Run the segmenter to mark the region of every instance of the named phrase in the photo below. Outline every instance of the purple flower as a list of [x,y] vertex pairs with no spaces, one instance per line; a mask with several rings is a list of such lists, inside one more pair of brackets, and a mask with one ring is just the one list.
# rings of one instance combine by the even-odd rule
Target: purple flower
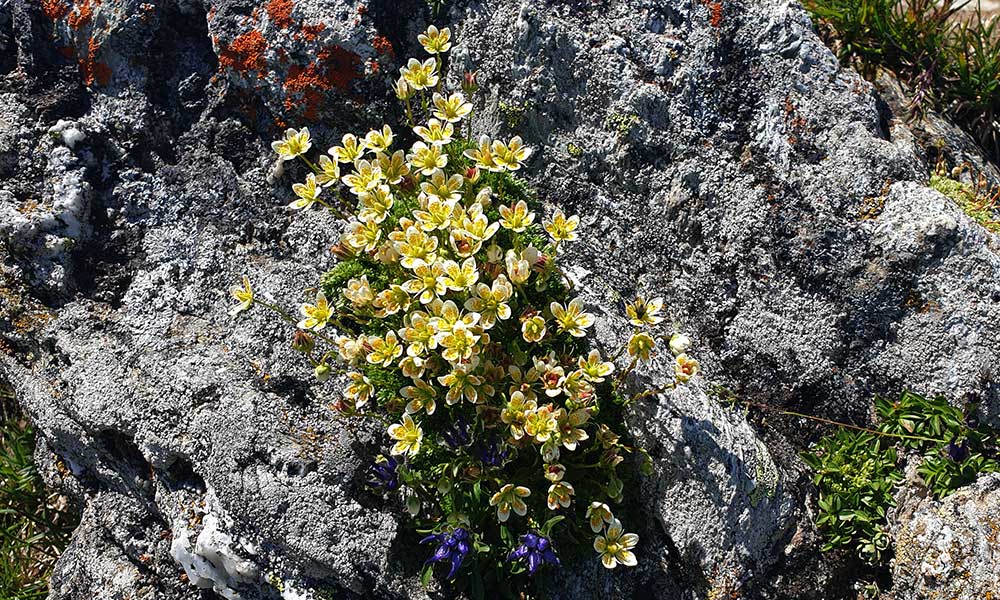
[[508,452],[501,449],[501,442],[495,434],[483,439],[480,439],[476,446],[476,455],[485,467],[500,467],[508,456]]
[[429,535],[420,541],[420,543],[437,542],[438,546],[435,551],[425,564],[433,562],[450,561],[451,566],[446,578],[450,580],[455,577],[465,557],[470,552],[469,534],[466,529],[459,527],[449,533],[441,533]]
[[369,482],[370,487],[383,488],[390,491],[399,488],[399,482],[397,470],[400,463],[395,457],[388,457],[382,455],[381,460],[377,460],[373,465],[371,470],[372,478]]
[[957,463],[963,462],[969,455],[968,439],[964,439],[961,444],[957,444],[957,438],[955,438],[947,445],[946,449],[947,453],[951,460]]
[[441,434],[448,446],[454,449],[468,444],[470,440],[469,431],[469,425],[467,420],[461,412],[450,427],[443,430]]
[[508,561],[512,561],[526,558],[529,570],[529,574],[534,574],[538,567],[545,563],[549,563],[558,566],[561,564],[552,547],[549,539],[534,533],[528,533],[520,537],[521,545],[511,552],[508,557]]

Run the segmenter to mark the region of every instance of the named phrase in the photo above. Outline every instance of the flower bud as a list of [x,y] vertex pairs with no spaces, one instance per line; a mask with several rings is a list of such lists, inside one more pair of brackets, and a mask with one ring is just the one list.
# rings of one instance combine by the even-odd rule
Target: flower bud
[[471,95],[478,91],[479,88],[477,72],[473,71],[465,71],[463,77],[461,87],[464,93],[468,95]]
[[671,338],[669,342],[670,349],[675,356],[687,352],[690,348],[692,343],[689,337],[683,334],[674,334]]
[[480,179],[481,173],[480,169],[474,166],[467,168],[463,178],[470,183],[476,183]]
[[311,335],[306,332],[298,329],[293,336],[292,343],[291,345],[293,349],[304,354],[311,353],[315,346],[315,341]]
[[330,376],[333,370],[325,363],[321,363],[315,367],[314,373],[316,377],[320,382],[325,382]]

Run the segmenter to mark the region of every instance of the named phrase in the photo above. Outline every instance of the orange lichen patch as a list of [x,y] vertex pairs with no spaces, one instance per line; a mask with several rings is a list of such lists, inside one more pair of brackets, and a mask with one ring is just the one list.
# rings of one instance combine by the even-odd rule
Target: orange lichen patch
[[266,11],[272,23],[281,29],[288,29],[294,24],[291,14],[293,6],[292,0],[270,0],[266,6]]
[[91,22],[93,15],[93,7],[90,0],[84,0],[76,6],[76,12],[69,15],[68,24],[72,29],[77,30],[85,26]]
[[301,32],[303,38],[308,41],[314,41],[318,36],[326,27],[325,23],[320,23],[315,25],[303,25]]
[[722,2],[719,0],[702,0],[702,3],[705,5],[709,12],[709,22],[712,27],[718,28],[722,25],[723,13]]
[[302,102],[300,105],[290,98],[286,98],[286,109],[290,110],[297,105],[304,106],[304,117],[314,121],[325,97],[324,93],[333,88],[347,90],[351,84],[360,74],[361,58],[356,54],[337,46],[326,46],[317,52],[317,61],[305,67],[294,65],[290,68],[284,86],[287,94],[301,94]]
[[378,73],[380,70],[380,66],[378,62],[374,59],[370,59],[367,63],[371,73]]
[[376,52],[391,58],[395,58],[395,53],[392,44],[387,37],[378,35],[376,35],[372,41],[372,45]]
[[68,14],[70,7],[61,0],[42,0],[42,10],[46,17],[53,21],[60,20]]
[[231,44],[222,47],[219,54],[219,65],[229,67],[243,74],[248,74],[251,69],[261,71],[266,68],[264,54],[267,47],[267,43],[260,32],[256,30],[251,30],[235,38]]
[[112,72],[108,65],[102,62],[96,61],[96,56],[101,47],[93,37],[88,42],[88,51],[86,56],[79,59],[79,65],[84,84],[91,87],[96,82],[98,85],[105,86],[110,82]]

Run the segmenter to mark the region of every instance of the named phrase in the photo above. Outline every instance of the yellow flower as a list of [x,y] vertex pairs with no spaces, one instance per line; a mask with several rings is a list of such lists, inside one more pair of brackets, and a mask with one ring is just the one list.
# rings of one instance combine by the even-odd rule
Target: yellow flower
[[372,304],[375,308],[375,316],[382,319],[406,309],[410,304],[410,295],[406,293],[402,286],[394,283],[387,288],[379,292]]
[[557,323],[560,332],[566,332],[575,337],[581,337],[585,336],[584,328],[585,329],[593,325],[595,320],[592,314],[583,312],[583,303],[578,299],[573,299],[565,308],[560,304],[554,301],[550,305],[550,309]]
[[292,189],[298,199],[290,203],[288,207],[294,209],[305,209],[310,207],[317,202],[321,189],[317,187],[317,180],[315,175],[311,173],[307,175],[306,183],[296,183],[292,185]]
[[413,357],[421,356],[428,350],[433,350],[437,348],[436,330],[432,325],[431,320],[427,314],[422,311],[415,311],[405,316],[406,327],[401,332],[403,339],[409,343],[407,354]]
[[393,133],[389,125],[383,125],[382,131],[371,129],[360,144],[366,149],[374,153],[386,151],[392,144],[394,138]]
[[527,204],[524,200],[521,200],[510,206],[499,206],[499,212],[501,216],[500,223],[504,228],[517,232],[524,232],[533,222],[535,217],[535,213],[529,212]]
[[669,342],[669,346],[674,356],[686,353],[690,348],[692,343],[690,338],[687,335],[676,333],[671,336]]
[[461,221],[460,229],[466,232],[477,241],[476,248],[473,253],[477,252],[482,243],[488,241],[498,231],[500,227],[499,223],[489,223],[488,217],[484,213],[481,204],[473,204],[466,212]]
[[402,355],[403,349],[394,331],[389,331],[386,335],[384,339],[379,337],[372,337],[368,340],[371,347],[371,351],[366,358],[369,363],[375,364],[379,364],[384,367],[390,367],[396,359]]
[[522,498],[530,496],[530,489],[522,486],[515,486],[512,484],[506,484],[496,493],[491,497],[490,506],[497,506],[497,517],[500,522],[506,522],[508,519],[512,510],[518,515],[523,516],[527,514],[527,507]]
[[567,508],[571,505],[571,496],[575,495],[575,491],[571,483],[559,481],[551,484],[548,490],[547,501],[547,505],[550,510],[556,510],[560,507]]
[[405,377],[412,379],[419,379],[423,377],[426,369],[426,361],[422,358],[407,356],[402,359],[399,364],[400,371],[403,375]]
[[544,468],[544,477],[551,482],[555,483],[562,480],[565,475],[566,470],[564,465],[557,463],[553,463],[551,464],[546,464]]
[[605,523],[610,524],[614,518],[612,513],[607,504],[598,502],[592,502],[588,508],[586,515],[589,520],[590,527],[594,533],[600,533],[604,528]]
[[350,228],[343,238],[348,245],[357,250],[363,250],[370,252],[374,250],[382,236],[382,232],[378,222],[371,220],[369,221],[356,221],[351,224]]
[[356,306],[363,306],[371,303],[374,299],[374,295],[371,289],[366,275],[363,275],[359,278],[353,278],[348,281],[348,285],[343,291],[343,295]]
[[413,131],[424,141],[428,144],[443,145],[449,144],[453,140],[454,126],[449,122],[443,122],[434,118],[430,118],[426,126],[419,125],[413,128]]
[[406,101],[414,95],[415,91],[407,82],[404,76],[401,76],[394,85],[393,89],[396,95],[399,100]]
[[578,360],[578,365],[587,379],[595,383],[599,383],[604,381],[604,377],[612,373],[615,367],[612,362],[602,362],[600,354],[596,349],[590,351],[586,359],[581,356]]
[[324,154],[319,157],[319,165],[320,173],[316,175],[317,181],[324,187],[328,187],[338,182],[340,178],[339,164],[333,160],[328,155]]
[[532,263],[525,258],[523,251],[520,256],[513,250],[508,250],[505,257],[505,264],[507,273],[513,283],[517,285],[522,285],[530,278]]
[[448,160],[448,156],[441,151],[441,146],[434,144],[429,146],[421,141],[414,143],[411,148],[411,152],[407,157],[413,169],[425,176],[430,176],[438,169],[443,169],[447,164]]
[[362,155],[363,149],[355,135],[349,133],[342,136],[342,145],[331,147],[328,151],[338,162],[347,163],[353,163]]
[[363,335],[356,339],[345,336],[337,336],[336,343],[340,359],[347,363],[353,363],[359,355],[363,354],[366,337]]
[[235,315],[241,312],[248,310],[254,302],[255,296],[248,277],[244,275],[242,279],[242,286],[234,286],[230,289],[230,293],[239,303],[230,309],[230,315]]
[[388,215],[394,203],[394,198],[388,185],[382,184],[373,188],[369,191],[358,194],[359,201],[361,209],[357,217],[362,221],[373,221],[376,223],[382,223]]
[[376,159],[383,178],[389,183],[395,185],[400,183],[404,177],[410,173],[410,169],[405,160],[405,155],[403,150],[396,150],[391,157],[381,152],[376,154]]
[[471,160],[475,161],[477,167],[492,172],[498,172],[503,171],[504,167],[497,161],[497,157],[493,154],[491,142],[488,136],[482,135],[479,139],[477,148],[468,149],[464,151],[464,155]]
[[347,375],[351,380],[351,384],[349,384],[345,391],[345,395],[354,403],[355,408],[361,408],[367,403],[374,394],[374,388],[370,381],[363,374],[356,372],[352,372]]
[[551,404],[548,404],[527,412],[525,416],[525,422],[524,429],[527,436],[540,443],[548,441],[558,430],[557,416]]
[[436,62],[434,58],[430,58],[422,62],[414,58],[410,58],[406,66],[400,69],[401,75],[410,88],[417,91],[433,87],[438,84],[439,78],[437,71]]
[[450,40],[450,29],[446,27],[439,30],[436,26],[430,25],[425,32],[418,35],[417,39],[426,51],[431,54],[438,54],[446,52],[450,49],[451,45]]
[[416,379],[413,386],[407,386],[400,390],[400,394],[405,398],[409,399],[405,409],[406,413],[410,414],[414,414],[424,409],[427,415],[431,415],[435,412],[436,406],[436,392],[435,388],[420,379]]
[[456,261],[448,260],[444,262],[444,268],[447,275],[443,280],[447,288],[454,291],[462,291],[476,284],[479,279],[479,273],[477,269],[476,261],[472,256],[463,261],[460,266]]
[[655,346],[655,342],[652,337],[645,333],[638,333],[631,336],[627,344],[628,354],[642,361],[649,361],[651,353]]
[[543,224],[545,229],[556,242],[569,241],[577,240],[577,235],[576,230],[579,224],[579,216],[574,216],[567,218],[561,210],[556,210],[551,221]]
[[349,187],[351,192],[355,194],[360,194],[368,191],[378,186],[382,180],[382,174],[377,161],[373,162],[361,159],[354,162],[355,171],[342,177],[342,182]]
[[508,367],[509,380],[511,384],[508,392],[512,394],[516,391],[521,392],[527,400],[537,400],[537,394],[532,385],[539,381],[539,375],[537,369],[532,367],[524,371],[516,365],[512,365]]
[[437,238],[429,236],[415,227],[409,226],[402,234],[401,240],[397,240],[397,250],[401,256],[401,265],[406,268],[412,269],[434,263],[437,259],[436,251],[438,244]]
[[420,264],[413,269],[414,278],[409,280],[402,284],[403,289],[410,294],[419,294],[419,303],[428,304],[437,297],[446,294],[447,288],[444,279],[444,265],[438,261],[430,265]]
[[511,434],[514,439],[520,439],[525,436],[524,428],[524,424],[527,413],[536,409],[537,405],[535,401],[525,397],[521,391],[516,391],[511,394],[507,403],[501,412],[501,418],[502,422],[510,426]]
[[460,92],[454,92],[447,98],[438,93],[433,94],[433,103],[436,109],[432,114],[437,118],[452,123],[457,122],[472,112],[472,104],[466,101],[464,95]]
[[460,191],[464,182],[464,178],[459,174],[452,175],[446,179],[444,172],[441,170],[436,170],[432,175],[430,181],[422,182],[420,185],[422,193],[431,198],[437,198],[443,201],[447,201],[458,202],[463,197]]
[[648,301],[642,296],[638,296],[633,302],[626,305],[626,312],[632,324],[638,327],[646,325],[654,325],[663,321],[663,318],[658,315],[663,306],[663,302],[662,298],[654,298]]
[[452,363],[458,363],[470,359],[477,349],[475,346],[481,337],[473,334],[463,322],[459,321],[452,329],[451,331],[441,336],[439,343],[444,349],[442,353],[442,357]]
[[531,155],[531,148],[524,146],[520,136],[514,136],[507,145],[500,141],[493,141],[492,150],[495,160],[498,165],[511,171],[515,171],[519,169],[524,161]]
[[588,433],[583,429],[580,426],[586,423],[590,416],[589,410],[581,409],[570,412],[564,409],[560,409],[558,421],[559,435],[559,440],[566,449],[571,451],[575,451],[579,442],[589,439]]
[[563,392],[563,387],[565,379],[565,371],[555,358],[554,353],[550,352],[548,356],[543,359],[534,356],[534,364],[546,396],[551,397],[557,396]]
[[475,295],[465,301],[465,308],[479,313],[482,329],[491,329],[495,324],[497,319],[506,321],[511,315],[511,309],[508,302],[513,293],[513,289],[505,276],[501,275],[493,282],[492,287],[480,282],[476,287]]
[[332,316],[331,308],[324,293],[321,290],[316,297],[316,304],[312,305],[307,303],[301,306],[300,311],[305,318],[300,321],[297,326],[302,329],[309,329],[317,331],[322,329],[326,326],[328,321]]
[[306,153],[311,147],[310,135],[308,129],[304,127],[300,130],[290,129],[286,130],[284,139],[278,140],[272,142],[272,148],[279,156],[279,160],[284,161],[291,160]]
[[638,543],[638,535],[631,533],[623,533],[623,527],[618,519],[612,519],[604,536],[597,536],[594,542],[594,550],[600,554],[603,565],[609,569],[613,569],[619,564],[626,566],[635,566],[638,562],[632,550]]
[[389,452],[394,455],[408,454],[415,457],[419,451],[423,435],[422,430],[418,424],[414,422],[409,414],[404,414],[402,418],[402,423],[390,425],[387,431],[388,435],[396,442]]
[[417,220],[419,228],[424,231],[429,232],[436,230],[446,230],[452,221],[452,217],[456,204],[455,200],[443,200],[439,198],[431,198],[426,201],[426,210],[417,210],[413,211],[413,215]]
[[534,316],[524,320],[522,324],[522,336],[525,341],[531,343],[537,343],[546,335],[546,326],[545,319],[539,315]]
[[674,368],[676,377],[678,381],[683,383],[688,381],[696,375],[700,369],[700,362],[689,357],[685,354],[681,354],[676,357]]
[[465,364],[454,365],[451,372],[438,378],[439,383],[449,388],[446,398],[447,404],[452,405],[464,399],[474,404],[479,400],[479,387],[483,385],[483,379],[473,373],[478,364],[477,358]]
[[480,318],[478,313],[472,312],[461,314],[455,302],[451,300],[443,302],[439,300],[429,305],[436,316],[431,319],[431,324],[438,333],[439,340],[444,335],[452,330],[457,324],[461,323],[468,328],[475,326]]

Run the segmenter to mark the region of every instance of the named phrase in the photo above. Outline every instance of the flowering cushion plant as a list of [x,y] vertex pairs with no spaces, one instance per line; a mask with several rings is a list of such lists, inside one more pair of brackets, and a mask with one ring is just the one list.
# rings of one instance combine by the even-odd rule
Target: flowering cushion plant
[[[434,545],[423,576],[427,582],[435,564],[446,564],[445,580],[458,579],[481,597],[484,579],[509,592],[512,582],[561,565],[560,552],[591,547],[606,568],[636,565],[637,534],[627,533],[612,507],[624,501],[623,465],[649,469],[649,456],[624,442],[622,381],[640,362],[649,361],[657,345],[653,329],[661,320],[662,300],[638,298],[624,308],[636,331],[610,361],[585,340],[596,319],[579,299],[571,298],[571,286],[557,263],[561,249],[578,238],[579,218],[558,210],[545,219],[530,189],[516,176],[533,152],[517,136],[504,140],[470,136],[476,76],[466,73],[460,91],[445,90],[444,55],[451,46],[450,30],[431,27],[418,38],[431,57],[425,60],[409,59],[393,89],[406,107],[408,129],[399,133],[387,125],[363,135],[348,134],[314,162],[308,155],[312,145],[308,129],[290,130],[272,146],[282,161],[301,158],[313,172],[291,187],[297,199],[288,206],[301,211],[320,205],[346,221],[345,231],[333,250],[340,262],[323,277],[314,301],[301,305],[298,319],[255,297],[248,280],[233,290],[238,313],[257,303],[278,312],[298,326],[292,345],[307,357],[321,381],[340,373],[345,387],[332,406],[341,416],[376,419],[385,424],[385,451],[371,467],[371,486],[402,499],[424,544]],[[669,344],[676,357],[676,384],[697,374],[698,364],[686,354],[690,341],[675,334]],[[619,356],[627,356],[623,370],[614,365]]]

